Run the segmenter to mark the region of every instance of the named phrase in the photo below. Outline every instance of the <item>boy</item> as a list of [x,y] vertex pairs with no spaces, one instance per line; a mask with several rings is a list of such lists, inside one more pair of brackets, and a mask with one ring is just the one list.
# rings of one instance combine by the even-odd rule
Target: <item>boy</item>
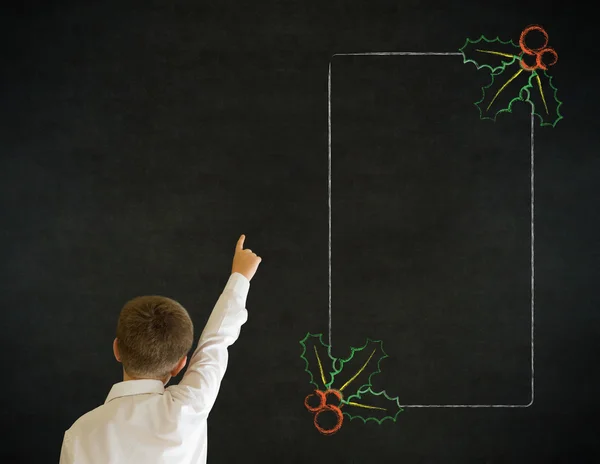
[[59,464],[172,464],[206,464],[207,446],[207,417],[216,399],[221,382],[226,370],[228,358],[227,348],[235,342],[247,318],[246,299],[250,282],[262,259],[248,249],[242,249],[246,236],[242,235],[236,245],[231,275],[200,337],[189,366],[180,383],[164,388],[166,384],[184,368],[193,342],[193,324],[186,310],[177,302],[161,296],[146,296],[133,299],[122,308],[113,345],[114,357],[123,364],[123,381],[113,386],[104,404],[82,416],[65,432]]

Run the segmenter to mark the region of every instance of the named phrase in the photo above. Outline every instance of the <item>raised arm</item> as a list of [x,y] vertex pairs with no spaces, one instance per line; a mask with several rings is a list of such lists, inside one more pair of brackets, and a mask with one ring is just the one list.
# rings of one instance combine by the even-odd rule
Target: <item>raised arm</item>
[[232,267],[232,273],[210,316],[206,325],[199,339],[198,344],[190,360],[188,368],[179,384],[168,387],[167,391],[177,400],[193,406],[196,412],[208,415],[215,401],[227,367],[228,359],[228,347],[236,341],[240,333],[241,327],[247,320],[246,300],[251,280],[255,273],[262,259],[250,250],[243,248],[245,238],[243,234],[236,244]]

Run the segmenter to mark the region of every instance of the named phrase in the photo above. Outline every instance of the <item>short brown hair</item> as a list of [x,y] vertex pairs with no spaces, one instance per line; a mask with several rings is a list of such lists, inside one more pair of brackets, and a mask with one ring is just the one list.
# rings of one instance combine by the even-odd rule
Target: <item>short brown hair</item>
[[193,323],[186,309],[176,301],[162,296],[139,296],[126,303],[120,313],[117,326],[117,341],[119,353],[123,367],[129,376],[136,378],[155,378],[162,379],[169,375],[180,359],[190,351],[193,341]]

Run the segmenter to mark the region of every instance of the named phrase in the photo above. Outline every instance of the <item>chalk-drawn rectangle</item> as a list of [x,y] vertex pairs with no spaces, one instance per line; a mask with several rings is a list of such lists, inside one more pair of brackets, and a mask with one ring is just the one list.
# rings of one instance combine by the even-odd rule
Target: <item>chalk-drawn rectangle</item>
[[377,387],[399,396],[401,404],[420,406],[527,406],[533,396],[532,267],[532,137],[528,105],[523,105],[514,114],[500,117],[496,123],[481,120],[474,102],[480,98],[481,75],[462,62],[462,56],[334,56],[330,67],[331,303],[334,354],[343,356],[345,347],[361,345],[366,337],[382,339],[390,356],[377,380]]

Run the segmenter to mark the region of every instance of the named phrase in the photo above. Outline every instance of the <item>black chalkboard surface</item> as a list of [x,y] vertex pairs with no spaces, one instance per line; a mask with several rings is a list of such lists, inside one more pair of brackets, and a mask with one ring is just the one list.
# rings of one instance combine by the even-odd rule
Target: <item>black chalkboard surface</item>
[[[3,356],[6,380],[2,408],[5,425],[0,456],[8,463],[58,462],[63,433],[79,416],[103,403],[112,385],[123,378],[111,349],[119,308],[132,296],[157,293],[177,299],[190,311],[198,335],[227,279],[236,238],[246,233],[246,245],[264,258],[248,296],[249,319],[231,352],[228,371],[209,421],[209,462],[364,463],[586,463],[600,459],[595,423],[598,417],[598,263],[598,136],[592,111],[597,98],[596,75],[587,64],[593,55],[593,38],[572,5],[464,2],[460,4],[382,1],[299,2],[157,1],[144,2],[18,2],[1,14],[4,55],[0,89],[0,189]],[[542,24],[559,59],[548,71],[562,104],[560,122],[545,127],[524,101],[490,121],[475,105],[496,68],[478,68],[459,52],[468,39],[511,40],[518,49],[520,33],[528,24]],[[314,423],[319,389],[344,387],[341,412],[361,411],[338,422],[332,407]],[[502,103],[491,98],[520,68],[517,61],[489,88],[484,112]],[[549,92],[546,103],[536,100],[538,110],[557,103]],[[349,402],[380,406],[390,410],[361,408]],[[326,404],[341,404],[332,394]],[[324,365],[322,377],[314,353]]]

